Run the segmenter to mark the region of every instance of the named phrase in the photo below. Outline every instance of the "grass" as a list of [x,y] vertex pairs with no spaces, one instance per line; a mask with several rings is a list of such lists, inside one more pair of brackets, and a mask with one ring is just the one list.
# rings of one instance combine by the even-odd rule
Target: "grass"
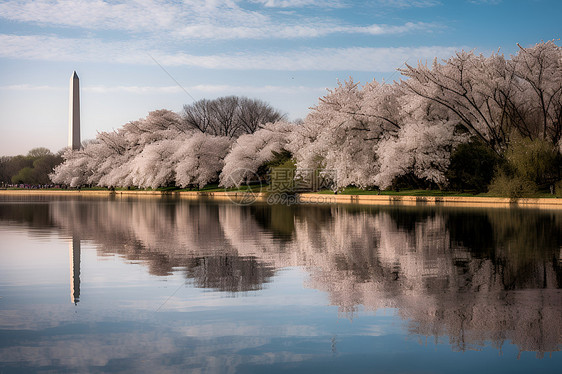
[[[365,190],[355,187],[348,187],[343,190],[338,194],[349,195],[379,195],[402,196],[490,196],[486,193],[487,194],[480,193],[476,194],[468,192],[451,191],[431,190],[420,189],[406,190],[397,191],[389,190]],[[329,190],[324,190],[317,192],[323,194],[333,194],[333,191]]]
[[[355,187],[348,187],[341,191],[337,194],[348,195],[379,195],[402,196],[442,196],[465,197],[506,197],[497,194],[487,193],[477,193],[454,191],[428,190],[417,189],[396,191],[388,190],[365,190]],[[128,188],[115,188],[115,191],[151,191],[174,192],[192,191],[213,192],[237,192],[250,191],[255,193],[260,192],[267,192],[269,185],[257,183],[249,185],[243,185],[238,188],[229,188],[219,187],[218,183],[206,185],[203,189],[171,187],[163,187],[155,189],[150,188],[142,189],[134,187]],[[551,194],[547,191],[542,191],[527,197],[534,198],[556,198],[556,196]],[[82,187],[81,191],[99,191],[108,190],[106,187]],[[315,192],[319,194],[334,194],[333,190],[323,190]],[[20,188],[8,188],[12,191]],[[52,190],[65,190],[57,188]]]
[[246,191],[255,192],[265,192],[267,186],[259,183],[256,183],[248,185],[242,185],[238,188],[229,188],[219,187],[218,184],[211,184],[206,186],[202,189],[195,189],[192,191],[220,192],[226,191],[229,192],[248,192]]
[[[506,197],[488,192],[486,193],[477,193],[454,191],[428,190],[415,189],[411,190],[391,191],[393,190],[365,190],[355,187],[347,187],[342,191],[337,193],[344,195],[379,195],[402,196],[442,196],[465,197]],[[550,192],[543,191],[527,197],[536,198],[555,198],[556,196],[549,193]],[[324,190],[316,192],[320,194],[333,194],[333,190]]]

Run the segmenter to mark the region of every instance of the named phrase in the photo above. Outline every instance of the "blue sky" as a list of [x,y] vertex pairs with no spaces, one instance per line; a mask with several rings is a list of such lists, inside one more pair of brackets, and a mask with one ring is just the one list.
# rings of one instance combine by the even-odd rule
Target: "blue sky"
[[409,64],[450,56],[457,50],[471,50],[488,55],[499,48],[507,56],[517,52],[516,42],[525,47],[544,40],[560,39],[562,6],[561,0],[378,0],[364,1],[330,0],[167,1],[153,0],[121,1],[109,0],[41,1],[0,1],[0,155],[24,154],[33,147],[44,146],[56,151],[66,146],[68,133],[68,87],[71,74],[76,69],[81,82],[82,139],[93,139],[97,131],[109,131],[146,115],[149,111],[164,108],[176,111],[198,99],[234,95],[241,95],[265,100],[288,115],[289,119],[304,118],[308,111],[327,90],[349,77],[364,83],[373,79],[398,80],[400,76],[396,71],[406,60]]

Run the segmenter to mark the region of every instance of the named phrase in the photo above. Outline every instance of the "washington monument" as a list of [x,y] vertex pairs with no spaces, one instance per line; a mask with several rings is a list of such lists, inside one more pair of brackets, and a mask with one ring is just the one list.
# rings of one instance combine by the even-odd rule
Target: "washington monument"
[[69,112],[69,141],[68,146],[74,149],[81,149],[80,130],[80,108],[79,85],[79,79],[76,72],[74,71],[70,79]]

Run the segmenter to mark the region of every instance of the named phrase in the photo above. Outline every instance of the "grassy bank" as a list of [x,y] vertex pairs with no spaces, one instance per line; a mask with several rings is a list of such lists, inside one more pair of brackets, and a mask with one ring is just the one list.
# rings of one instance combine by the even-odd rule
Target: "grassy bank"
[[467,194],[455,194],[451,192],[431,191],[424,190],[394,191],[368,191],[347,189],[335,195],[332,191],[326,191],[283,196],[286,198],[276,199],[284,194],[278,195],[267,193],[265,188],[258,186],[249,186],[245,188],[225,191],[222,187],[214,186],[202,190],[174,189],[140,190],[130,189],[80,189],[54,190],[24,189],[0,190],[0,196],[55,196],[106,197],[127,198],[131,197],[148,198],[156,198],[165,196],[191,200],[210,199],[218,201],[227,201],[247,205],[257,201],[272,204],[290,205],[295,203],[310,204],[380,205],[407,206],[448,206],[452,207],[507,208],[562,209],[562,198],[543,197],[523,198],[515,199],[503,197],[495,197],[484,194],[475,195]]
[[[506,197],[488,192],[486,193],[475,193],[455,191],[427,190],[404,190],[398,191],[386,190],[382,191],[378,190],[363,190],[356,187],[349,187],[338,193],[344,195],[372,195],[395,196],[417,196],[438,197],[442,196],[459,197],[495,197],[499,198]],[[524,197],[527,198],[556,198],[556,195],[553,195],[548,192],[541,192]],[[316,193],[325,194],[333,194],[334,192],[330,190],[323,190]]]
[[[80,191],[136,192],[134,191],[171,193],[182,192],[243,192],[264,193],[271,192],[267,184],[259,184],[244,185],[237,188],[227,188],[221,187],[217,184],[210,184],[201,189],[170,187],[164,187],[156,189],[120,188],[110,189],[102,187],[84,187],[79,189],[73,188],[63,189],[59,188],[45,189],[33,189],[11,188],[5,189],[4,191]],[[456,191],[428,190],[423,189],[405,190],[396,191],[392,190],[365,190],[355,187],[348,187],[341,191],[338,191],[337,195],[356,195],[361,196],[365,195],[376,196],[402,196],[425,197],[462,197],[485,198],[506,198],[508,197],[490,193],[476,193]],[[544,199],[555,199],[558,197],[545,191],[521,197],[527,199],[539,198]],[[332,190],[321,190],[313,193],[324,195],[336,195]]]

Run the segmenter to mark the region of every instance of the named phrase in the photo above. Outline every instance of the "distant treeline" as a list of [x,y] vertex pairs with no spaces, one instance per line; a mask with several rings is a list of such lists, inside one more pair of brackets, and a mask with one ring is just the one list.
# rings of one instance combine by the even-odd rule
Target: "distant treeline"
[[31,149],[26,155],[8,156],[0,156],[0,184],[5,186],[8,185],[47,185],[52,183],[48,175],[53,172],[54,167],[60,164],[63,160],[61,151],[54,155],[49,149],[42,147]]

